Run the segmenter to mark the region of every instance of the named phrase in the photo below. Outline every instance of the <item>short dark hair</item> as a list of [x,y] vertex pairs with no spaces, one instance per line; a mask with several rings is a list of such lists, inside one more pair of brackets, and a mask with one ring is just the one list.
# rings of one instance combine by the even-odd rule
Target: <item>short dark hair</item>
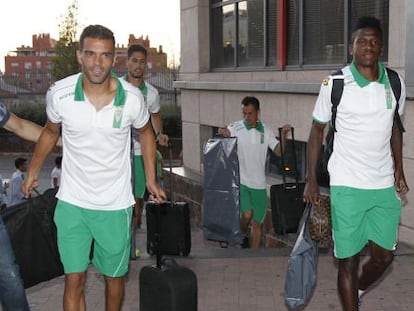
[[382,42],[382,29],[381,22],[376,17],[370,16],[361,16],[356,22],[353,28],[351,40],[351,42],[353,42],[357,31],[364,28],[372,28],[376,30],[379,34],[379,35]]
[[15,164],[15,168],[18,169],[19,169],[21,165],[25,164],[27,161],[27,159],[25,158],[18,157],[20,158],[16,158],[14,164]]
[[260,110],[260,105],[259,100],[255,97],[251,96],[247,96],[243,98],[241,104],[243,106],[252,105],[257,109],[255,110]]
[[133,44],[131,45],[130,45],[127,51],[127,55],[128,59],[132,56],[132,54],[136,52],[140,52],[144,54],[145,57],[147,57],[147,49],[141,45],[137,44]]
[[90,25],[86,27],[85,27],[81,34],[79,43],[80,45],[80,50],[82,51],[85,38],[105,39],[112,40],[112,41],[115,48],[115,40],[113,32],[109,29],[101,25]]

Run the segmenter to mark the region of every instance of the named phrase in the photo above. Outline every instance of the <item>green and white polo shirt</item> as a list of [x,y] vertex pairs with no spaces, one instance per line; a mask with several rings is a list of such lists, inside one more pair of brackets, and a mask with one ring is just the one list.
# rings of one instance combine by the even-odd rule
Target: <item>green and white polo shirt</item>
[[[394,184],[394,177],[393,162],[390,143],[396,101],[391,88],[385,68],[379,62],[380,75],[378,81],[370,81],[364,78],[358,71],[354,63],[342,69],[344,78],[344,88],[342,97],[338,107],[335,126],[337,130],[335,134],[333,151],[328,166],[331,185],[339,185],[363,189],[380,189],[389,187]],[[324,124],[329,122],[331,118],[331,104],[332,76],[323,81],[313,113],[313,118],[315,122]],[[404,114],[406,92],[404,82],[400,76],[402,86],[399,110],[400,116]]]
[[[144,81],[139,87],[139,88],[141,92],[144,97],[146,106],[150,114],[154,113],[158,113],[160,109],[160,102],[159,93],[157,89],[151,84],[146,81]],[[142,155],[141,148],[139,140],[139,134],[140,133],[136,132],[133,139],[134,153],[137,156]],[[124,74],[123,79],[127,81],[128,74]]]
[[103,210],[117,210],[127,208],[135,203],[131,187],[130,146],[131,127],[141,128],[148,122],[149,116],[142,94],[130,84],[114,76],[117,82],[117,92],[112,103],[97,111],[84,94],[82,82],[83,78],[82,74],[75,74],[55,83],[48,91],[46,97],[48,119],[54,123],[62,123],[63,156],[61,182],[57,197],[66,202],[90,209]]
[[237,137],[237,144],[240,172],[240,183],[248,187],[255,189],[266,189],[265,170],[265,165],[268,148],[272,150],[277,146],[278,142],[272,130],[260,121],[259,120],[256,128],[252,128],[243,120],[242,120],[229,124],[228,128],[230,131],[232,137]]

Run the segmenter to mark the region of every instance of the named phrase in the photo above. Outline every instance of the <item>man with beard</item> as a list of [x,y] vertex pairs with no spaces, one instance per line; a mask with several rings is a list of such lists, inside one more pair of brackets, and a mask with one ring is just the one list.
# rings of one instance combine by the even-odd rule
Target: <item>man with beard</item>
[[36,185],[39,172],[47,154],[52,150],[62,127],[63,155],[61,182],[57,195],[58,201],[54,217],[58,232],[58,246],[65,273],[65,287],[63,301],[64,311],[82,311],[86,309],[85,297],[86,271],[89,263],[91,243],[95,241],[92,262],[97,269],[104,275],[106,311],[117,311],[121,309],[125,289],[123,276],[127,273],[129,260],[131,215],[134,202],[131,186],[131,170],[129,158],[130,136],[131,126],[139,129],[144,158],[146,164],[147,187],[156,202],[161,204],[165,199],[165,193],[156,182],[155,165],[156,143],[143,97],[137,89],[111,73],[115,58],[115,40],[112,31],[100,25],[90,25],[84,29],[80,37],[80,47],[76,54],[83,71],[58,81],[48,91],[46,97],[48,121],[36,146],[29,170],[23,186],[27,196]]

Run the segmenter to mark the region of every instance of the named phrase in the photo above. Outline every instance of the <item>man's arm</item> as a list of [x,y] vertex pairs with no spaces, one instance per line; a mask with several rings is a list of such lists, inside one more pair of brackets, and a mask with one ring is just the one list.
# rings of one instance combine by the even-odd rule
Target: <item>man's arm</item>
[[[4,126],[5,129],[12,132],[18,136],[29,141],[37,142],[42,132],[43,128],[37,124],[28,120],[20,118],[13,113],[10,113],[10,117]],[[62,146],[61,139],[60,136],[56,144],[60,147]]]
[[33,142],[37,142],[42,131],[43,127],[40,126],[30,121],[17,117],[14,113],[10,113],[10,117],[4,126],[5,129],[12,132],[18,136],[22,138]]
[[168,139],[169,139],[167,135],[163,133],[163,125],[161,116],[159,112],[155,113],[151,113],[151,122],[156,136],[155,138],[161,146],[168,146]]
[[394,119],[393,129],[392,127],[391,146],[394,163],[394,169],[395,183],[396,189],[399,194],[406,194],[409,190],[405,177],[403,167],[402,151],[403,141],[403,137],[402,133],[398,127]]
[[145,173],[147,186],[148,191],[151,193],[155,202],[160,203],[164,202],[166,198],[165,192],[161,189],[156,180],[156,145],[153,130],[149,122],[145,126],[139,129],[140,133],[140,142],[142,149],[142,153],[144,164]]
[[308,140],[307,147],[307,160],[306,179],[306,183],[303,198],[304,202],[310,202],[316,205],[318,204],[319,194],[319,186],[317,182],[316,170],[322,144],[324,131],[326,124],[322,124],[313,122]]
[[23,190],[27,198],[29,196],[33,188],[37,187],[38,183],[38,175],[41,168],[45,159],[54,147],[59,138],[60,132],[60,124],[54,123],[48,121],[41,134],[35,148],[28,172],[23,184]]

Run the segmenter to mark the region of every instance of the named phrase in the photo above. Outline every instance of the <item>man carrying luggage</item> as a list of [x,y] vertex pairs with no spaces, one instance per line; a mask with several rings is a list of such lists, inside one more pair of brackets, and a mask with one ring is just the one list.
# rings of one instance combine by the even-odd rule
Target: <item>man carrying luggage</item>
[[[244,236],[242,248],[258,248],[261,242],[262,232],[261,226],[265,219],[267,204],[267,199],[265,173],[265,165],[268,148],[270,148],[275,154],[280,156],[280,145],[271,128],[267,126],[259,119],[260,109],[260,105],[259,100],[255,97],[244,97],[241,104],[243,120],[232,123],[225,128],[220,128],[218,133],[226,137],[237,137],[237,144],[240,172],[240,200],[241,222],[241,231]],[[281,143],[285,144],[286,137],[292,126],[284,124],[282,132]],[[249,242],[249,226],[251,225],[251,240]]]
[[[168,146],[168,136],[163,133],[163,126],[160,113],[159,94],[157,89],[151,84],[144,80],[144,76],[147,68],[147,52],[146,48],[138,44],[133,44],[128,48],[126,65],[128,71],[123,78],[139,89],[144,97],[145,103],[149,113],[152,126],[158,143],[162,146]],[[146,180],[144,168],[144,163],[141,150],[141,145],[139,139],[139,133],[134,131],[133,139],[134,159],[134,186],[135,204],[133,214],[133,229],[141,227],[144,200],[144,196],[146,191]],[[131,249],[131,259],[135,259],[139,250]],[[133,240],[133,245],[135,244]]]
[[[1,216],[0,217],[0,302],[5,310],[28,311],[29,307],[25,293],[23,282],[20,276],[18,265],[16,264],[14,255],[7,231]],[[20,118],[8,111],[7,107],[2,103],[0,101],[0,126],[29,141],[36,142],[43,128],[32,122]]]
[[[375,17],[362,17],[358,21],[352,35],[349,51],[353,58],[352,63],[342,69],[344,82],[343,93],[336,113],[333,151],[328,163],[330,182],[331,208],[335,256],[339,259],[338,288],[343,310],[348,311],[358,310],[362,294],[382,276],[393,260],[393,252],[396,248],[398,227],[402,208],[400,196],[408,192],[408,187],[404,176],[402,156],[402,129],[399,128],[396,114],[403,115],[405,103],[405,86],[401,78],[401,94],[398,106],[391,88],[387,71],[378,60],[383,49],[381,24]],[[307,179],[304,194],[304,201],[317,204],[319,197],[319,187],[316,180],[316,167],[326,124],[331,120],[332,110],[331,96],[333,81],[330,77],[323,82],[313,113],[313,122],[308,142]],[[362,269],[362,274],[358,277],[360,252],[368,244],[370,257]]]
[[51,151],[59,135],[62,125],[63,155],[61,182],[57,195],[58,201],[54,218],[58,232],[58,244],[60,256],[65,272],[65,287],[63,301],[64,311],[78,311],[86,309],[85,296],[86,272],[89,263],[91,244],[94,240],[94,247],[92,263],[104,275],[106,311],[120,311],[124,295],[124,276],[128,270],[130,246],[130,230],[132,207],[135,202],[132,192],[131,181],[130,151],[131,127],[139,128],[147,179],[147,188],[157,203],[165,202],[165,192],[156,184],[155,163],[155,140],[142,94],[130,84],[112,74],[111,70],[115,60],[115,40],[112,31],[100,25],[90,25],[83,30],[79,40],[80,48],[77,52],[77,58],[83,71],[58,81],[47,92],[46,99],[48,120],[36,146],[24,186],[25,194],[29,195],[32,189],[37,183],[38,174],[47,154]]

